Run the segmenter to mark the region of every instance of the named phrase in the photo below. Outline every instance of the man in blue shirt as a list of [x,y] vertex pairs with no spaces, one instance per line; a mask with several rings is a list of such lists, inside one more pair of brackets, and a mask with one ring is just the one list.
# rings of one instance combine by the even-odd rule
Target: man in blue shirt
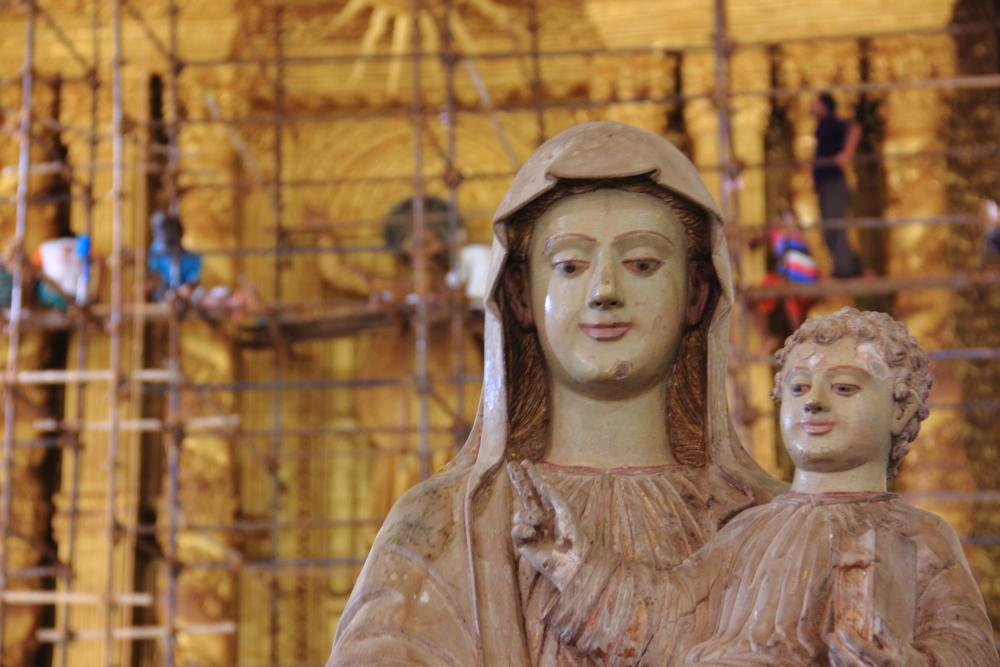
[[815,161],[813,167],[813,177],[823,223],[823,235],[831,255],[833,277],[846,278],[860,275],[863,271],[863,264],[851,244],[846,228],[832,228],[827,221],[845,219],[849,212],[850,191],[842,167],[853,159],[860,137],[860,128],[855,122],[839,118],[836,113],[836,102],[830,93],[823,92],[812,103],[811,112],[817,120]]
[[157,210],[151,215],[150,224],[152,238],[148,252],[147,263],[148,270],[153,280],[152,296],[155,301],[163,301],[170,291],[175,291],[183,297],[188,299],[197,287],[201,277],[201,257],[183,248],[181,242],[183,231],[180,219]]
[[173,294],[179,298],[182,311],[188,304],[200,310],[203,315],[210,315],[210,311],[226,311],[232,315],[252,314],[260,308],[255,288],[251,283],[235,289],[224,286],[202,287],[202,256],[185,248],[182,243],[183,229],[180,217],[157,211],[152,214],[150,221],[151,240],[147,257],[150,297],[156,301],[165,301]]

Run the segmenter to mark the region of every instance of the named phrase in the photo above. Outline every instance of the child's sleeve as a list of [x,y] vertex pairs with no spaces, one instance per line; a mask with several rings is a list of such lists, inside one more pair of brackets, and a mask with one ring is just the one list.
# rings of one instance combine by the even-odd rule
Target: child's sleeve
[[707,598],[714,578],[712,562],[721,560],[719,552],[710,543],[678,567],[667,570],[659,570],[638,562],[626,560],[610,550],[594,549],[574,578],[545,613],[545,622],[558,633],[563,642],[573,646],[599,665],[643,665],[672,663],[671,656],[682,657],[696,635],[695,628],[704,615],[701,603]]
[[931,658],[934,667],[992,667],[1000,665],[990,622],[982,596],[969,568],[955,531],[942,519],[934,516],[932,527],[921,536],[918,552],[918,579],[920,586],[918,594],[913,646]]

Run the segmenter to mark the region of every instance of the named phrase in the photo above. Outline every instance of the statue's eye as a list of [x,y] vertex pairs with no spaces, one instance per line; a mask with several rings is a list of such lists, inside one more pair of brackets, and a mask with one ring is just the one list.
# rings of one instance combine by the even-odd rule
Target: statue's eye
[[589,263],[578,260],[564,260],[555,263],[553,266],[555,271],[565,276],[574,276],[584,271],[587,267]]
[[856,394],[860,391],[860,387],[857,385],[846,383],[833,383],[832,388],[834,393],[840,396],[852,396]]
[[662,265],[661,261],[650,258],[639,258],[627,260],[623,263],[629,271],[639,275],[651,275]]
[[794,396],[802,396],[809,392],[810,386],[809,384],[802,382],[791,382],[788,387],[789,392]]

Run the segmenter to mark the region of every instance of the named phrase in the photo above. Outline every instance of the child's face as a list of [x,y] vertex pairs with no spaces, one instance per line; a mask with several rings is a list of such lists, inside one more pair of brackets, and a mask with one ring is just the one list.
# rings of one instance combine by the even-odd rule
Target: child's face
[[874,461],[886,465],[899,409],[893,397],[893,373],[872,343],[858,344],[854,338],[844,337],[829,345],[804,342],[795,347],[785,361],[780,413],[781,431],[785,447],[797,468],[813,472],[836,472],[849,470]]

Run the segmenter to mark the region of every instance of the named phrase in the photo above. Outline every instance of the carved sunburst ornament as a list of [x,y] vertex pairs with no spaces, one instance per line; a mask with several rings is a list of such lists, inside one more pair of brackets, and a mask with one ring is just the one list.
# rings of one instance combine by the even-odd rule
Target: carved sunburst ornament
[[[329,27],[334,30],[346,25],[357,17],[368,13],[367,27],[361,41],[360,52],[365,55],[372,55],[388,42],[390,54],[402,56],[412,50],[414,6],[419,7],[416,14],[420,29],[421,51],[427,53],[439,51],[442,39],[441,32],[446,3],[442,0],[421,0],[416,4],[411,0],[350,0],[337,14]],[[525,31],[523,27],[513,20],[509,9],[492,0],[453,0],[449,18],[450,30],[456,49],[469,54],[477,49],[463,15],[472,12],[486,18],[501,32],[509,33],[516,44]],[[403,64],[403,58],[396,58],[390,61],[386,88],[391,94],[398,91]],[[353,67],[351,81],[358,81],[364,76],[367,61],[359,60]]]

